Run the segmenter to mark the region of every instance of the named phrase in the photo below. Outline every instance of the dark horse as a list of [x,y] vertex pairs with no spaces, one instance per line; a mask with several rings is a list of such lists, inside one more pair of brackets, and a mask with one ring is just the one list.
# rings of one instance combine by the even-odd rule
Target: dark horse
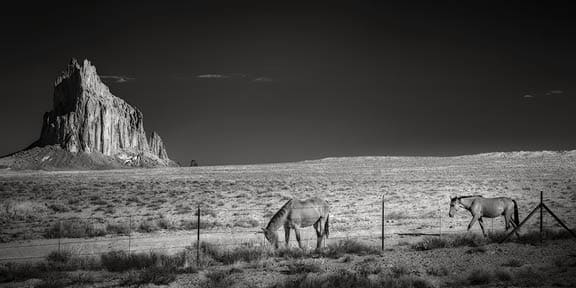
[[317,198],[313,198],[305,200],[296,200],[292,199],[285,203],[275,215],[270,220],[266,228],[262,228],[266,239],[276,248],[278,248],[278,239],[277,230],[282,226],[284,226],[286,247],[288,247],[290,233],[290,229],[294,229],[298,245],[302,250],[302,247],[299,229],[313,225],[316,231],[317,237],[317,248],[321,248],[322,242],[324,237],[328,237],[329,233],[329,204],[324,200]]
[[482,230],[484,236],[486,236],[486,232],[484,226],[483,217],[490,218],[495,218],[504,215],[506,231],[512,226],[517,227],[519,223],[518,216],[518,207],[516,201],[508,197],[488,198],[478,195],[466,196],[451,197],[449,216],[453,217],[458,207],[462,207],[470,211],[473,217],[468,226],[468,232],[476,221],[478,221]]

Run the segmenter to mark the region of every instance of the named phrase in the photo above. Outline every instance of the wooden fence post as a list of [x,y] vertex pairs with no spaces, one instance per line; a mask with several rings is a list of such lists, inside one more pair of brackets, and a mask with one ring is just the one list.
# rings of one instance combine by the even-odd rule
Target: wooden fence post
[[385,198],[383,193],[382,198],[382,213],[381,234],[381,247],[382,251],[384,251],[385,243]]
[[201,222],[200,215],[201,211],[200,208],[200,204],[198,204],[197,213],[197,248],[197,265],[200,266],[200,220]]

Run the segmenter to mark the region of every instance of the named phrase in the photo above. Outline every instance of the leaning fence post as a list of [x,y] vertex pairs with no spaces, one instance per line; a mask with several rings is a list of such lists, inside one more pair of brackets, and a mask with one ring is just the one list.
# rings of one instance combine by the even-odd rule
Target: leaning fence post
[[198,205],[197,212],[197,250],[197,265],[200,266],[200,213],[201,213],[200,209],[200,205]]

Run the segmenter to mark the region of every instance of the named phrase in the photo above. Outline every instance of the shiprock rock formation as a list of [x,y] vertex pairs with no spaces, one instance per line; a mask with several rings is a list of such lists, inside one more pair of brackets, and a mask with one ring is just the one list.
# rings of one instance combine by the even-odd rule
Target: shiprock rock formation
[[67,68],[57,79],[54,84],[53,109],[44,115],[40,138],[26,149],[0,160],[0,165],[24,169],[66,168],[77,169],[100,169],[130,167],[153,167],[176,166],[175,162],[169,159],[163,141],[155,131],[148,140],[144,129],[142,112],[122,99],[114,96],[96,73],[96,69],[87,59],[80,63],[73,58]]

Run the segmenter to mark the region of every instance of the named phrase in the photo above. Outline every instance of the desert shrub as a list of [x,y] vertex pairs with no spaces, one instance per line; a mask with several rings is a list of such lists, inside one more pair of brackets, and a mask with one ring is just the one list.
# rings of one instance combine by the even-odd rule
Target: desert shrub
[[445,276],[449,275],[449,270],[444,266],[432,266],[434,267],[430,267],[426,270],[427,274],[435,276]]
[[[180,225],[181,229],[188,230],[194,230],[198,229],[198,223],[196,219],[192,219],[190,220],[183,220]],[[216,227],[221,226],[218,222],[214,221],[201,220],[199,229],[210,229]]]
[[81,272],[74,273],[70,273],[69,272],[68,277],[72,284],[76,284],[82,286],[86,286],[89,284],[95,283],[97,281],[96,280],[92,273],[88,272],[80,271]]
[[[217,218],[217,213],[214,209],[208,208],[201,208],[200,211],[200,216],[210,216],[214,218]],[[194,216],[198,216],[198,210],[196,210],[194,214]]]
[[106,230],[107,234],[122,235],[129,235],[131,232],[131,227],[129,227],[129,224],[123,223],[110,223],[106,225]]
[[46,258],[48,261],[65,263],[69,261],[72,257],[72,253],[70,250],[62,249],[63,250],[58,250],[50,252]]
[[451,245],[450,241],[445,238],[431,237],[425,237],[422,241],[412,244],[411,248],[418,251],[422,251],[435,249],[444,248],[450,247]]
[[144,233],[149,233],[154,232],[160,230],[160,229],[156,223],[157,222],[147,220],[143,220],[145,221],[140,222],[136,229],[136,231]]
[[246,220],[247,219],[241,219],[243,220],[238,220],[234,221],[233,227],[250,228],[258,227],[260,225],[259,221],[258,221],[254,219],[250,219]]
[[201,251],[209,256],[216,261],[222,263],[226,265],[235,263],[241,261],[250,262],[262,259],[270,255],[271,251],[267,248],[263,246],[256,246],[252,244],[247,244],[236,247],[232,249],[223,249],[216,245],[205,242],[201,242]]
[[390,213],[385,215],[385,219],[388,220],[398,220],[411,218],[405,212],[399,211],[394,211]]
[[338,242],[334,244],[328,245],[327,251],[324,252],[327,257],[337,258],[342,256],[345,254],[355,254],[359,255],[380,254],[381,252],[378,247],[363,243],[353,239],[346,239]]
[[137,269],[141,269],[150,267],[156,264],[159,260],[159,254],[153,253],[147,253],[129,254],[124,251],[111,251],[101,255],[101,262],[103,267],[112,272],[123,272],[128,270]]
[[357,273],[363,276],[367,276],[373,274],[380,274],[382,271],[382,266],[378,264],[371,261],[365,261],[361,263],[355,269]]
[[70,210],[70,208],[61,203],[53,203],[48,206],[48,208],[54,211],[54,212],[61,213],[69,212]]
[[287,267],[288,269],[286,273],[287,274],[292,275],[306,273],[314,273],[323,272],[323,269],[318,264],[312,263],[307,263],[303,261],[297,261],[295,262],[290,262]]
[[495,270],[494,273],[495,278],[501,281],[508,281],[512,280],[512,276],[510,272],[506,270]]
[[486,239],[484,239],[482,235],[478,234],[468,233],[467,234],[455,236],[450,242],[451,242],[451,247],[464,247],[462,246],[476,247],[480,246],[486,243]]
[[42,280],[39,284],[34,287],[38,288],[58,288],[67,286],[71,283],[70,282],[68,275],[64,273],[47,273],[49,274],[45,274]]
[[104,229],[98,229],[91,224],[87,221],[82,219],[71,219],[71,220],[55,222],[52,226],[47,229],[44,235],[47,238],[86,238],[102,236],[106,235],[107,231]]
[[521,267],[523,265],[522,261],[521,261],[517,259],[511,259],[508,261],[501,265],[503,266],[514,267]]
[[225,270],[217,270],[206,273],[206,279],[202,286],[208,288],[225,288],[229,287],[233,285],[235,281],[229,277],[231,274],[240,272],[236,269],[229,269]]
[[36,278],[40,278],[45,271],[44,267],[34,263],[8,263],[4,265],[0,265],[0,283],[3,283],[15,281],[22,281],[28,279]]
[[392,288],[431,288],[435,286],[432,283],[424,279],[413,276],[404,276],[397,278],[391,278],[388,276],[381,274],[377,279],[372,279],[366,276],[346,270],[340,270],[336,272],[317,274],[319,273],[313,273],[301,274],[294,277],[290,277],[279,283],[271,287],[282,288],[311,288],[320,287],[343,288],[349,288],[351,287],[360,288],[387,287]]
[[289,248],[291,247],[282,247],[274,251],[274,255],[281,258],[288,259],[298,259],[306,257],[308,255],[307,251],[295,247]]
[[158,227],[161,229],[170,230],[175,228],[174,222],[167,218],[162,214],[160,214],[160,215],[156,222]]
[[474,270],[469,274],[467,278],[471,285],[487,284],[490,283],[492,279],[492,275],[489,271],[482,269],[478,269]]
[[392,274],[395,278],[399,278],[401,276],[408,275],[410,274],[410,270],[406,265],[402,264],[400,265],[391,267],[391,270]]
[[520,270],[516,272],[512,278],[516,280],[512,281],[515,286],[528,287],[540,287],[545,280],[545,278],[540,271],[537,271],[530,267],[529,268]]
[[126,286],[137,286],[139,287],[146,284],[164,285],[168,285],[176,279],[177,274],[176,270],[172,267],[160,266],[162,267],[152,266],[143,269],[139,271],[132,271],[128,273],[128,277],[124,280],[122,284]]
[[3,202],[0,207],[0,220],[9,221],[36,221],[41,219],[47,214],[48,210],[45,204],[33,201],[17,201],[9,200]]

